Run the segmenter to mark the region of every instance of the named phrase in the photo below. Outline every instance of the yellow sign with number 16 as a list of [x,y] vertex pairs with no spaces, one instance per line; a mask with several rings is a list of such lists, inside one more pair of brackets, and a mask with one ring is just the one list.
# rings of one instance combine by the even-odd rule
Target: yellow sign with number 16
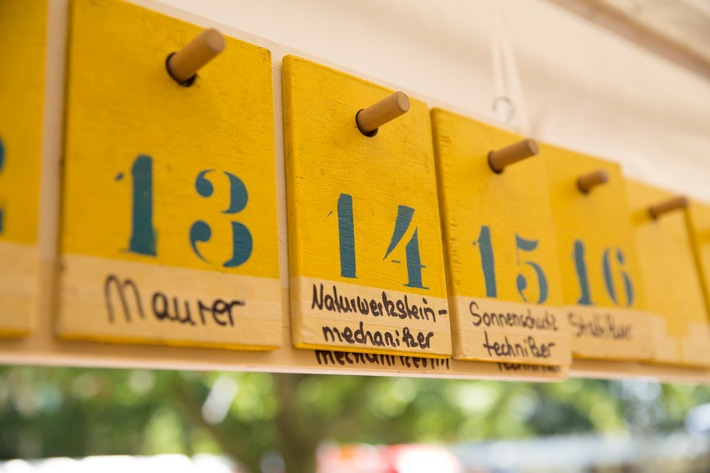
[[573,352],[576,357],[590,359],[631,360],[646,360],[652,357],[652,345],[649,316],[645,311],[643,289],[629,217],[624,179],[617,164],[545,144],[542,150],[547,167],[552,206],[557,238],[567,319],[570,325]]

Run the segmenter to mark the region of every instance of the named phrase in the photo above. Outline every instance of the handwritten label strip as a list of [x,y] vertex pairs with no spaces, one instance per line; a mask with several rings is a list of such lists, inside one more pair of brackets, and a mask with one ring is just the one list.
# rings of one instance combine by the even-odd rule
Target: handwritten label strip
[[548,307],[503,301],[495,299],[454,297],[456,310],[471,327],[467,330],[456,330],[454,334],[457,341],[455,356],[460,359],[485,360],[504,360],[508,363],[524,363],[548,365],[559,365],[559,358],[569,358],[571,348],[566,323],[559,310]]
[[148,340],[158,343],[179,345],[218,346],[233,348],[250,348],[250,337],[268,340],[281,323],[280,299],[268,300],[271,295],[279,291],[279,281],[267,278],[260,284],[251,284],[253,278],[219,272],[171,267],[169,273],[161,266],[71,254],[64,259],[68,264],[63,276],[69,282],[64,285],[63,311],[72,314],[72,318],[62,317],[59,328],[66,338],[85,339],[97,338],[109,341],[140,342]]
[[397,353],[405,350],[414,353],[446,352],[450,347],[450,332],[447,301],[443,298],[436,298],[402,292],[309,278],[298,278],[292,286],[302,292],[296,296],[302,301],[310,301],[309,305],[300,305],[297,312],[292,314],[293,323],[299,325],[296,334],[308,340],[321,340],[313,343],[325,347],[335,344],[347,345],[349,350],[369,352],[375,350],[382,353]]
[[[583,358],[592,359],[596,358],[607,359],[612,353],[614,358],[629,360],[647,360],[652,359],[653,355],[652,313],[645,313],[641,311],[615,308],[574,305],[565,307],[565,312],[574,342],[574,352]],[[605,346],[602,354],[600,354],[600,343]]]

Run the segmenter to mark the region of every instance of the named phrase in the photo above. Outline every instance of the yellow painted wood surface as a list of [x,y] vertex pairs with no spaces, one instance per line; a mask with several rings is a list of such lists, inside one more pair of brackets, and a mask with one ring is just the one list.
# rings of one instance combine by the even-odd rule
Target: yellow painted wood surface
[[409,112],[382,126],[374,137],[364,136],[356,127],[356,113],[390,94],[391,90],[294,56],[286,56],[283,62],[284,114],[288,207],[289,257],[294,345],[300,348],[331,348],[352,351],[437,356],[451,355],[451,344],[430,121],[426,103],[412,99]]
[[0,335],[25,335],[33,329],[36,309],[36,295],[38,283],[38,259],[37,246],[39,221],[40,178],[42,143],[42,124],[44,97],[48,5],[46,0],[3,0],[0,4],[0,193]]
[[687,214],[687,223],[690,236],[705,298],[706,306],[710,313],[710,205],[693,200],[691,200],[688,207]]
[[[279,281],[271,58],[268,50],[228,37],[226,51],[200,70],[194,86],[181,87],[166,73],[165,58],[195,37],[202,28],[124,2],[113,0],[74,0],[71,9],[68,55],[67,114],[60,251],[62,265],[58,330],[66,337],[147,343],[194,344],[247,349],[273,349],[281,343],[282,302]],[[113,281],[118,281],[131,299],[133,288],[122,286],[129,280],[136,284],[143,298],[145,317],[135,316],[130,324],[109,311],[109,298],[114,297],[114,308],[121,311]],[[227,327],[216,323],[233,317]]]
[[627,181],[628,194],[631,210],[631,219],[635,235],[643,281],[643,287],[647,304],[657,316],[653,319],[654,360],[664,363],[710,367],[710,326],[700,278],[694,255],[684,210],[675,211],[654,220],[649,214],[648,207],[674,196],[667,191],[633,181]]
[[488,153],[520,141],[523,137],[441,109],[433,109],[432,114],[447,262],[450,302],[454,335],[454,353],[457,358],[495,362],[502,361],[552,365],[569,365],[571,361],[569,333],[561,311],[555,308],[563,304],[556,246],[544,164],[535,157],[513,164],[497,174],[488,164]]
[[[651,318],[645,311],[654,307],[646,306],[636,247],[631,228],[624,181],[618,164],[544,144],[540,152],[548,171],[551,200],[559,253],[558,260],[561,267],[563,293],[572,336],[572,348],[575,356],[586,359],[615,360],[647,360],[652,357]],[[609,175],[609,181],[584,194],[577,186],[578,177],[603,169]]]

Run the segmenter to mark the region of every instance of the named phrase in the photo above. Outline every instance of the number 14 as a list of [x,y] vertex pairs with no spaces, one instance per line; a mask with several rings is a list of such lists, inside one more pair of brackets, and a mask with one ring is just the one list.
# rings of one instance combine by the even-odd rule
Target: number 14
[[[355,234],[353,212],[353,199],[351,194],[341,193],[338,199],[337,207],[341,276],[347,278],[356,278],[356,265]],[[429,289],[423,285],[422,276],[422,268],[426,268],[421,261],[418,237],[418,228],[415,227],[413,234],[405,246],[406,263],[408,276],[408,282],[404,286],[414,288]],[[415,209],[403,205],[399,205],[392,237],[383,259],[386,259],[401,242],[412,223]]]

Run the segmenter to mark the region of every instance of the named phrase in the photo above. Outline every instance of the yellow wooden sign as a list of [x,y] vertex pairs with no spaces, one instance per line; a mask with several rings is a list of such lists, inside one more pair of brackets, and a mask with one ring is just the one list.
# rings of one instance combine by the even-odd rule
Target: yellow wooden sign
[[566,323],[560,312],[552,307],[563,304],[557,253],[544,165],[539,159],[529,159],[507,167],[499,174],[489,166],[488,153],[520,141],[522,137],[441,109],[433,109],[432,114],[439,181],[439,190],[446,242],[455,357],[461,359],[553,365],[569,365],[571,361],[570,341]]
[[673,197],[669,192],[633,181],[627,181],[632,223],[635,235],[643,281],[644,294],[648,305],[658,315],[653,319],[654,361],[665,363],[699,366],[710,366],[710,326],[699,274],[694,257],[684,211],[674,211],[653,219],[648,208]]
[[48,6],[46,0],[3,0],[0,4],[0,133],[0,335],[7,336],[25,335],[33,330],[39,265],[37,248],[38,236],[43,115]]
[[687,223],[696,262],[698,269],[708,311],[710,312],[710,205],[695,201],[691,201],[688,207],[687,214]]
[[[650,318],[645,312],[644,296],[633,236],[630,224],[624,180],[617,164],[552,146],[544,146],[542,150],[548,171],[553,212],[555,223],[567,316],[573,338],[572,347],[574,354],[580,358],[622,360],[646,360],[651,358],[653,345],[650,330]],[[585,181],[596,185],[584,185]]]
[[61,237],[61,281],[59,332],[63,337],[143,343],[216,346],[246,349],[272,349],[281,344],[282,293],[279,281],[271,61],[268,50],[227,37],[225,51],[200,70],[192,86],[178,84],[166,70],[166,59],[200,33],[200,28],[118,0],[75,0],[71,8],[65,165]]
[[382,87],[297,57],[287,56],[283,64],[285,139],[286,151],[293,337],[295,346],[302,348],[335,348],[350,351],[436,356],[451,355],[451,340],[436,189],[436,181],[429,114],[426,104],[412,99],[409,112],[382,127],[375,136],[365,136],[356,126],[356,113],[392,93]]

